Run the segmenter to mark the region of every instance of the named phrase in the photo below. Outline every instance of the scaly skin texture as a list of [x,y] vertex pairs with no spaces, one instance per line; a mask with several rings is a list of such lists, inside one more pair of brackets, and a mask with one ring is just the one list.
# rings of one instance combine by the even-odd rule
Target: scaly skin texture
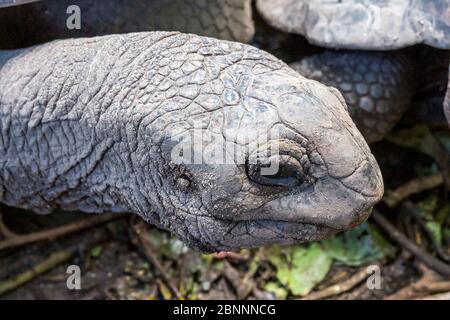
[[[56,39],[94,36],[143,31],[178,31],[228,40],[247,42],[252,38],[255,30],[252,17],[251,0],[110,0],[106,1],[88,0],[46,0],[40,2],[27,5],[12,7],[0,10],[1,27],[0,32],[0,48],[7,49],[14,49],[33,45]],[[81,13],[81,30],[69,30],[66,26],[66,21],[70,15],[65,12],[70,5],[79,5]]]
[[378,52],[360,51],[327,51],[303,59],[299,62],[291,64],[292,68],[307,78],[314,79],[328,85],[338,88],[342,93],[349,108],[350,115],[363,135],[369,143],[381,140],[401,118],[410,103],[412,90],[414,86],[412,69],[407,59],[399,54]]
[[256,7],[266,21],[275,27],[288,32],[302,34],[313,44],[329,48],[368,50],[394,50],[422,43],[434,47],[444,49],[450,49],[450,2],[446,0],[405,0],[399,1],[365,0],[256,0]]
[[[190,246],[206,252],[258,246],[273,243],[287,244],[315,240],[355,226],[366,219],[372,206],[382,197],[383,183],[379,168],[366,143],[348,115],[342,96],[334,89],[304,78],[274,57],[258,49],[237,43],[177,33],[153,32],[55,41],[41,46],[0,53],[0,202],[47,214],[56,208],[89,212],[131,211],[151,223],[173,232]],[[205,155],[224,145],[232,146],[248,161],[224,164],[183,164],[173,160],[173,150],[178,146],[176,138],[186,138],[199,129],[207,143]],[[280,168],[288,167],[297,180],[288,186],[260,182],[256,166],[247,160],[266,151],[268,157],[278,157]],[[279,136],[262,145],[256,138],[277,132]],[[279,141],[279,153],[274,153],[272,145]]]

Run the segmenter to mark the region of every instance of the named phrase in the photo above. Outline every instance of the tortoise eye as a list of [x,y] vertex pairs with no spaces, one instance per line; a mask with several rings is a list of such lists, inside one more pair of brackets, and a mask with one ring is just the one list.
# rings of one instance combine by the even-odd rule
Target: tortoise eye
[[284,155],[272,157],[267,161],[262,161],[255,164],[247,163],[246,167],[248,176],[250,180],[260,185],[276,187],[293,187],[302,185],[305,181],[305,177],[302,166],[298,161],[298,160],[289,156]]

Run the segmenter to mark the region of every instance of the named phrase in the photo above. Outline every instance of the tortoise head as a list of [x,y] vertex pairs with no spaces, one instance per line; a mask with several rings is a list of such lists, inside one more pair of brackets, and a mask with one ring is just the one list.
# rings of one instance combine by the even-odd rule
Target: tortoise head
[[171,163],[178,174],[174,177],[179,205],[183,228],[176,227],[174,231],[189,244],[204,251],[228,251],[245,247],[254,247],[274,243],[287,244],[318,240],[341,231],[349,229],[365,221],[374,206],[383,196],[383,180],[378,166],[365,141],[350,118],[343,98],[337,90],[304,78],[282,63],[259,59],[260,63],[238,63],[226,69],[217,79],[217,94],[200,94],[195,101],[204,109],[187,117],[188,127],[174,131],[176,139],[167,139],[162,151],[170,155]]

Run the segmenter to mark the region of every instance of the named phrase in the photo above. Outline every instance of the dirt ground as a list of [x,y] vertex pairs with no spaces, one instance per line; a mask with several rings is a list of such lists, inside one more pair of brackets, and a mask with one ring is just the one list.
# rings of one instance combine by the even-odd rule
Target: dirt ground
[[[54,240],[41,242],[25,246],[19,249],[9,249],[0,253],[0,280],[5,281],[33,268],[56,252],[63,251],[72,251],[71,258],[14,290],[3,295],[3,299],[155,299],[174,298],[172,294],[139,245],[130,225],[138,222],[128,216],[119,220],[65,237]],[[169,276],[172,283],[178,288],[186,287],[191,280],[197,285],[197,289],[188,291],[187,298],[202,299],[234,299],[238,298],[261,299],[276,299],[277,295],[260,287],[272,278],[276,278],[273,268],[262,263],[252,277],[248,279],[249,267],[257,252],[244,251],[235,256],[223,259],[211,256],[203,256],[184,247],[181,251],[176,249],[171,253],[172,257],[154,252],[158,257],[164,270]],[[379,299],[417,280],[419,275],[414,260],[410,254],[401,253],[392,260],[382,263],[383,281],[381,290],[369,290],[363,280],[350,291],[335,298],[342,299]],[[47,229],[50,216],[40,217],[28,212],[18,212],[22,219],[7,213],[11,209],[3,207],[4,221],[13,225],[26,221],[31,230],[39,230],[42,225]],[[365,268],[354,268],[335,264],[318,288],[326,287],[350,276]],[[82,290],[68,290],[66,282],[69,276],[66,272],[68,266],[74,264],[80,266],[82,273]],[[176,242],[165,232],[148,228],[150,237]],[[65,220],[75,220],[86,219],[86,215],[63,213]],[[243,286],[243,281],[247,276],[248,288]]]

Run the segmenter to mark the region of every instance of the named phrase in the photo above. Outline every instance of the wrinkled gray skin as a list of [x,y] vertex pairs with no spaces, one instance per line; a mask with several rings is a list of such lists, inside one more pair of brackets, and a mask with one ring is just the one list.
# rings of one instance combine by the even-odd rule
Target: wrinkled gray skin
[[[363,222],[383,195],[383,183],[379,168],[366,143],[349,116],[339,91],[303,77],[269,54],[246,45],[177,33],[154,32],[57,41],[28,49],[0,52],[0,202],[46,214],[56,208],[89,212],[131,211],[149,222],[174,233],[190,246],[206,252],[252,247],[273,243],[289,244],[320,239]],[[280,167],[294,163],[296,183],[286,187],[260,183],[251,164],[174,164],[171,154],[177,142],[170,138],[190,135],[194,128],[200,128],[213,146],[224,141],[245,152],[246,159],[265,151],[271,152],[270,145],[257,145],[254,138],[276,131],[280,132]]]

